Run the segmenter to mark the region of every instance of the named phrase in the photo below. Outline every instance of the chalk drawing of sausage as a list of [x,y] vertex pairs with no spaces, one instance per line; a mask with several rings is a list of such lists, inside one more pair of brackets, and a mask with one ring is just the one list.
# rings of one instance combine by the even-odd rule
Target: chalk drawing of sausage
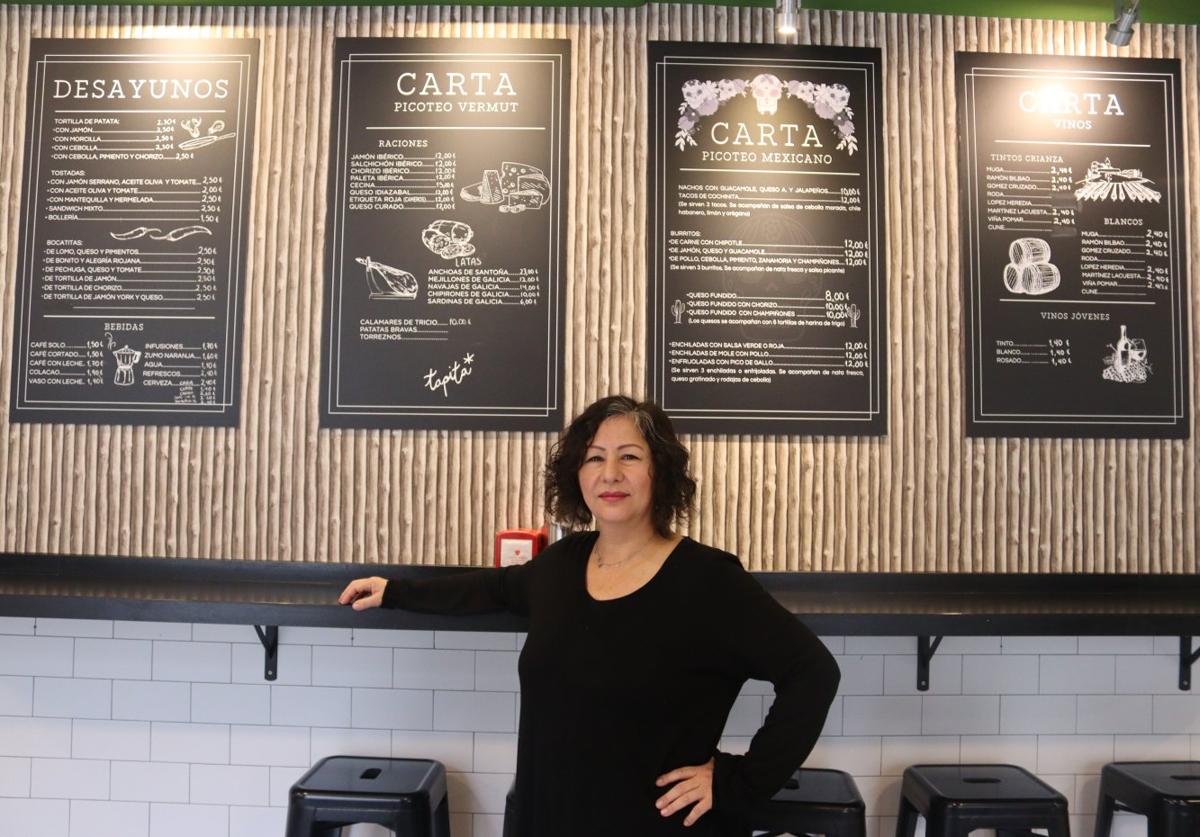
[[110,232],[110,236],[115,239],[123,241],[139,239],[153,232],[162,233],[162,229],[140,226],[124,232]]
[[166,232],[156,227],[150,227],[140,226],[122,233],[110,232],[110,237],[121,241],[138,239],[145,236],[157,241],[166,241],[175,242],[196,234],[212,234],[211,228],[201,225],[191,225],[176,228]]
[[156,235],[152,232],[147,235],[155,240],[165,240],[173,242],[198,234],[212,234],[211,229],[203,225],[190,225],[174,229],[162,235]]

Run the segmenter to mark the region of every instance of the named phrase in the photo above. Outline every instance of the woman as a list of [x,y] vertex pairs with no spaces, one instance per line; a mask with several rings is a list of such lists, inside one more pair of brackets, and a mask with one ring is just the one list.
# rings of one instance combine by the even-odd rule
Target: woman
[[[427,612],[466,614],[506,609],[529,618],[529,633],[518,662],[521,695],[516,784],[516,835],[526,837],[656,837],[660,835],[748,836],[747,811],[754,803],[768,799],[803,761],[817,740],[841,675],[832,657],[816,637],[766,593],[734,556],[673,533],[672,525],[688,518],[695,491],[687,456],[663,410],[618,395],[596,401],[571,423],[553,450],[546,471],[547,515],[575,529],[594,524],[595,530],[571,533],[524,565],[466,573],[422,582],[368,578],[351,581],[339,599],[359,610],[379,606]],[[748,677],[773,682],[777,698],[744,756],[717,752],[717,744],[733,702]]]

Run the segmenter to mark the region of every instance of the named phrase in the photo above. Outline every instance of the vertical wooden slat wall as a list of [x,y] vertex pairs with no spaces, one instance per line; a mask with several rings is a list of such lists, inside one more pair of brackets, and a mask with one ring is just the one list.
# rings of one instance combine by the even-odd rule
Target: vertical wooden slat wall
[[[567,412],[611,391],[642,393],[645,316],[646,39],[774,41],[771,11],[665,4],[645,9],[390,7],[255,8],[0,6],[0,92],[0,252],[3,258],[0,379],[8,396],[29,37],[150,37],[188,26],[201,36],[257,37],[263,44],[246,293],[242,422],[236,430],[10,424],[0,417],[0,550],[335,562],[485,563],[497,528],[540,523],[541,464],[553,439],[539,433],[318,431],[317,404],[332,45],[335,36],[560,37],[574,42],[566,332]],[[1196,427],[1189,442],[1086,440],[968,440],[963,437],[960,276],[953,54],[956,49],[1112,56],[1102,25],[1070,22],[803,11],[799,43],[878,46],[883,49],[890,334],[890,433],[885,439],[693,436],[689,439],[702,489],[691,535],[737,552],[755,570],[1194,572],[1198,561]],[[1190,270],[1194,287],[1200,280],[1200,120],[1198,116],[1197,27],[1141,25],[1127,55],[1183,58]],[[1200,311],[1193,291],[1190,316],[1194,366]]]

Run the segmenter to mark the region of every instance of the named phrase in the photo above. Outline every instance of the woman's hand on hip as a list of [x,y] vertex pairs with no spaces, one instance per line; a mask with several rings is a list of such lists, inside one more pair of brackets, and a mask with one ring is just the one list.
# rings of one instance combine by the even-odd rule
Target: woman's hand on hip
[[338,600],[341,605],[351,604],[354,610],[359,611],[381,606],[384,590],[387,584],[387,580],[381,577],[369,577],[352,580],[340,595]]
[[656,785],[660,787],[675,783],[670,789],[657,800],[656,805],[664,817],[670,816],[689,805],[694,805],[684,820],[684,826],[691,826],[712,808],[713,798],[712,784],[715,759],[711,758],[705,764],[678,768],[660,776],[656,781]]

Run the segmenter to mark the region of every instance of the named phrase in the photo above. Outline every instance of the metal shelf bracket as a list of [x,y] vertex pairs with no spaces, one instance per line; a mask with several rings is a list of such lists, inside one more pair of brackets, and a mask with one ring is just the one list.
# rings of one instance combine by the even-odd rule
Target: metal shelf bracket
[[278,626],[266,626],[261,628],[255,624],[255,630],[265,651],[264,678],[269,681],[276,681],[278,658]]
[[1191,672],[1192,666],[1200,657],[1200,649],[1192,651],[1192,635],[1180,636],[1179,669],[1179,689],[1185,691],[1191,691]]
[[918,691],[928,691],[930,680],[930,661],[940,645],[943,637],[918,636],[918,652],[917,685]]

